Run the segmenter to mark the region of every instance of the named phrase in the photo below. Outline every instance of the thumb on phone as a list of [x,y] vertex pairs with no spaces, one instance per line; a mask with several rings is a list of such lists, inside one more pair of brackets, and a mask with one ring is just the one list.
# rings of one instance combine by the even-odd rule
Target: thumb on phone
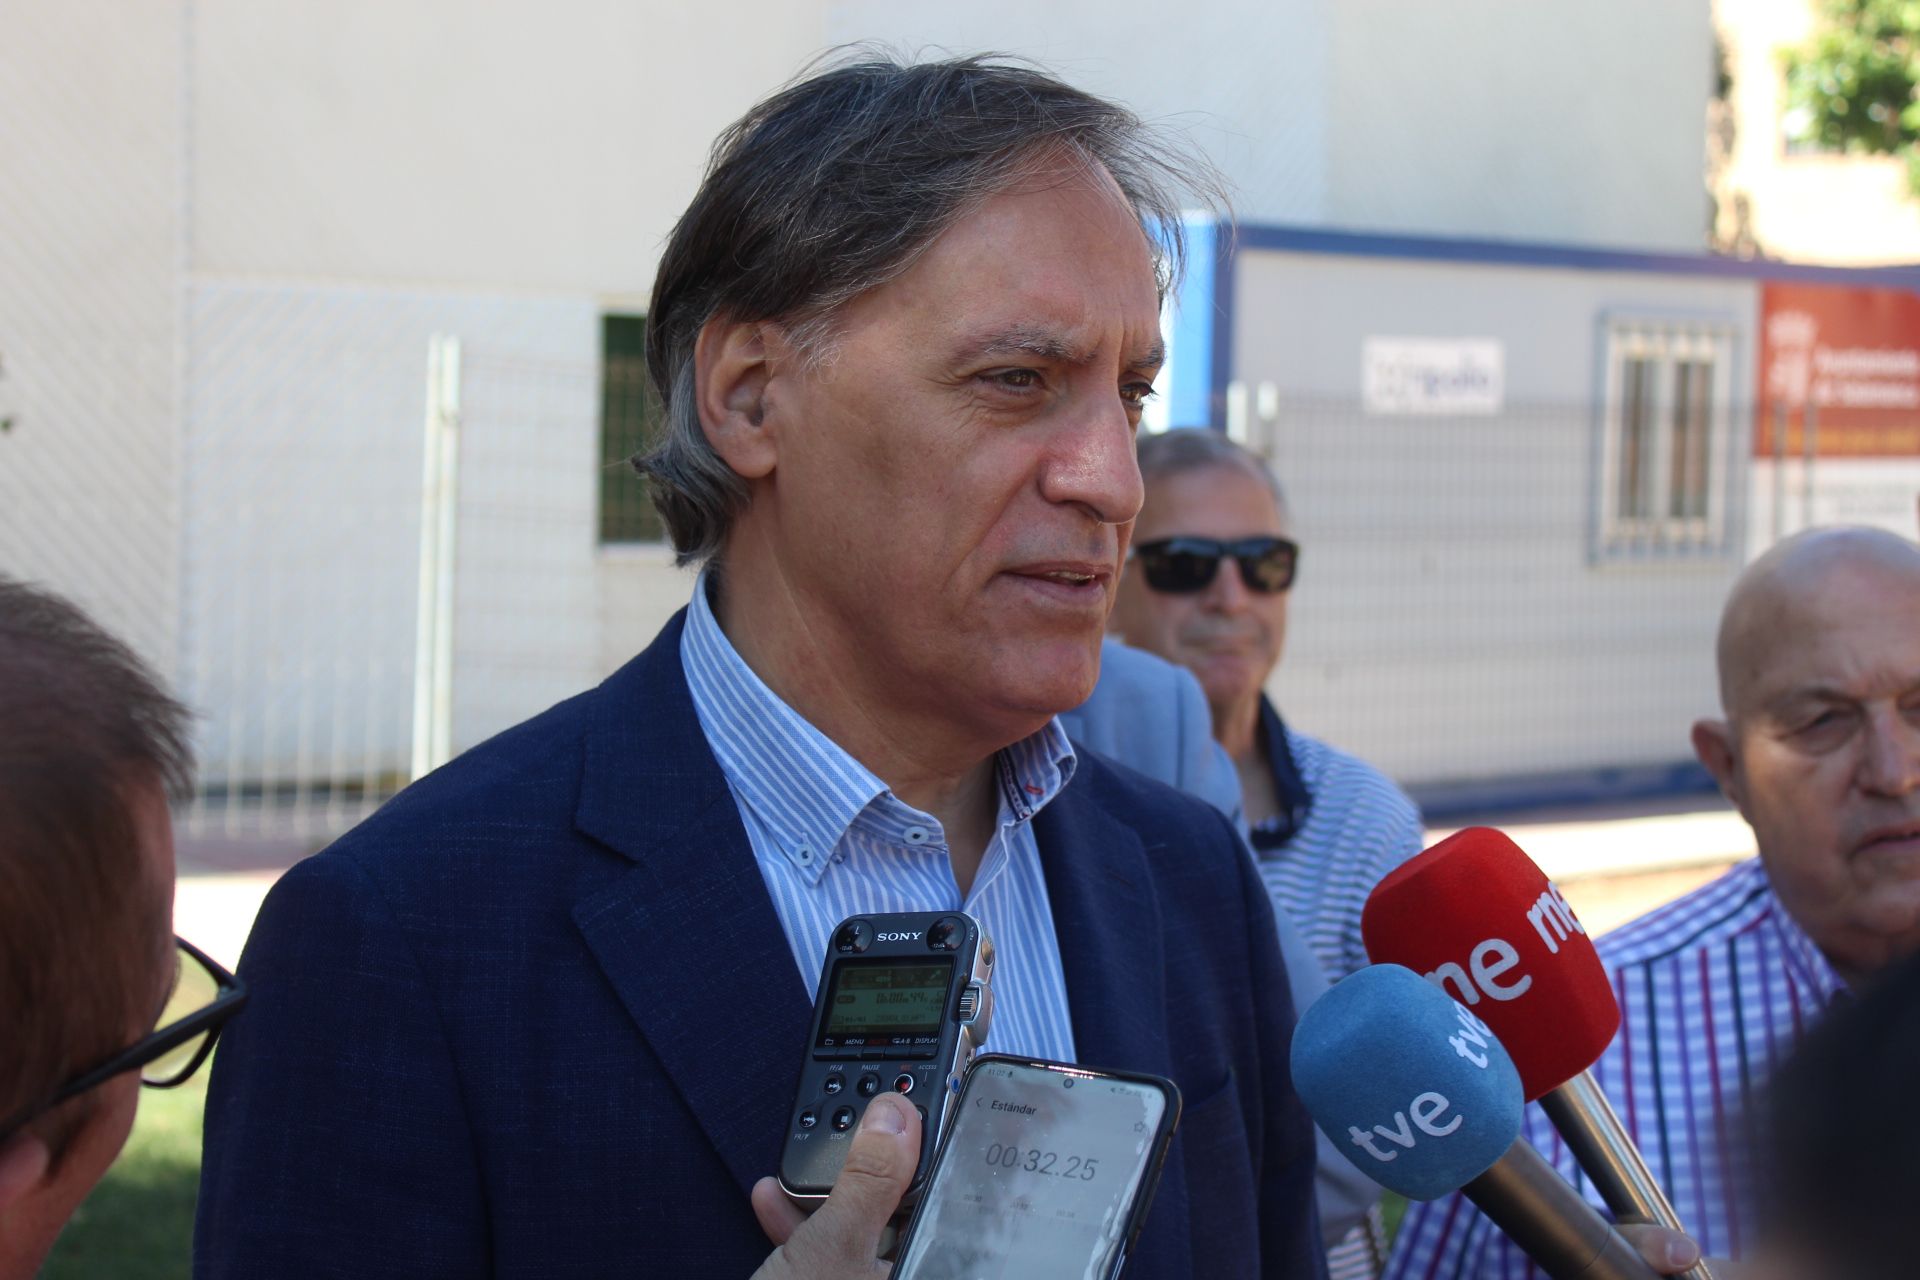
[[852,1140],[841,1173],[825,1203],[808,1218],[783,1195],[775,1178],[764,1178],[753,1188],[752,1203],[761,1226],[779,1247],[756,1273],[753,1280],[821,1280],[886,1275],[888,1268],[877,1260],[881,1234],[896,1210],[917,1166],[921,1143],[921,1124],[915,1108],[899,1095],[884,1092],[872,1099]]

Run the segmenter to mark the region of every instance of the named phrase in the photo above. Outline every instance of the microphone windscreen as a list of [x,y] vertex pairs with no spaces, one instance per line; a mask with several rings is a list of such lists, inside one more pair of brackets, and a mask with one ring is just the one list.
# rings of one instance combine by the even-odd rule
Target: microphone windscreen
[[1393,870],[1377,885],[1362,911],[1362,935],[1370,959],[1412,968],[1480,1016],[1506,1046],[1520,1072],[1526,1099],[1532,1102],[1594,1064],[1616,1033],[1620,1022],[1619,1006],[1593,943],[1556,886],[1505,834],[1488,828],[1466,828]]
[[1299,1019],[1292,1042],[1291,1065],[1296,1092],[1319,1126],[1359,1169],[1386,1187],[1412,1199],[1429,1200],[1457,1189],[1487,1170],[1509,1150],[1521,1131],[1523,1103],[1519,1077],[1509,1056],[1483,1023],[1409,969],[1385,964],[1366,967],[1336,983]]

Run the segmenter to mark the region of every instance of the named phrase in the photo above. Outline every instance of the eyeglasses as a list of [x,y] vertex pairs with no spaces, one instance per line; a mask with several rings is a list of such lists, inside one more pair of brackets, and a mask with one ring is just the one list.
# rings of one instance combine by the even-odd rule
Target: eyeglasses
[[1269,595],[1287,592],[1294,579],[1300,551],[1296,542],[1280,537],[1254,537],[1230,541],[1193,537],[1178,537],[1137,545],[1131,554],[1143,571],[1147,585],[1158,593],[1189,594],[1203,590],[1213,581],[1222,559],[1230,556],[1237,562],[1243,584],[1251,591]]
[[145,1087],[174,1088],[188,1080],[209,1057],[221,1028],[242,1008],[248,996],[243,982],[189,942],[176,936],[177,975],[168,999],[157,1020],[155,1029],[127,1048],[63,1084],[48,1100],[0,1127],[1,1139],[37,1116],[124,1073],[139,1070]]

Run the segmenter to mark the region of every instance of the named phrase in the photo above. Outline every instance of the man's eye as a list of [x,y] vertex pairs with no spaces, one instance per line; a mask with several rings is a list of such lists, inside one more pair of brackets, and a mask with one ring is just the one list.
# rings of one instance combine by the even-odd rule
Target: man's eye
[[1120,390],[1122,399],[1129,405],[1141,406],[1158,394],[1152,383],[1139,382],[1123,385]]
[[1802,721],[1794,731],[1796,736],[1811,742],[1820,743],[1835,739],[1843,735],[1848,723],[1848,717],[1841,710],[1829,709]]
[[1018,390],[1024,390],[1038,387],[1041,383],[1041,376],[1037,370],[1026,368],[1014,368],[998,371],[988,375],[989,380],[1000,386]]

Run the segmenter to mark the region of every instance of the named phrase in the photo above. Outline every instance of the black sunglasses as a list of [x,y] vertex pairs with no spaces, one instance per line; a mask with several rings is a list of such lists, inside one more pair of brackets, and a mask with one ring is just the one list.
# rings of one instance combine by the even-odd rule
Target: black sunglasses
[[1263,594],[1277,594],[1287,591],[1294,581],[1300,550],[1295,542],[1281,537],[1254,537],[1230,541],[1195,537],[1178,537],[1141,544],[1133,548],[1132,557],[1139,562],[1148,586],[1155,591],[1185,595],[1201,591],[1213,581],[1222,559],[1230,556],[1238,563],[1242,581],[1248,590]]
[[49,1098],[0,1127],[1,1140],[41,1114],[126,1072],[140,1069],[144,1086],[159,1088],[177,1087],[189,1079],[209,1057],[221,1028],[242,1008],[248,995],[242,981],[190,943],[175,936],[179,970],[174,986],[153,1030],[131,1046],[66,1082]]

